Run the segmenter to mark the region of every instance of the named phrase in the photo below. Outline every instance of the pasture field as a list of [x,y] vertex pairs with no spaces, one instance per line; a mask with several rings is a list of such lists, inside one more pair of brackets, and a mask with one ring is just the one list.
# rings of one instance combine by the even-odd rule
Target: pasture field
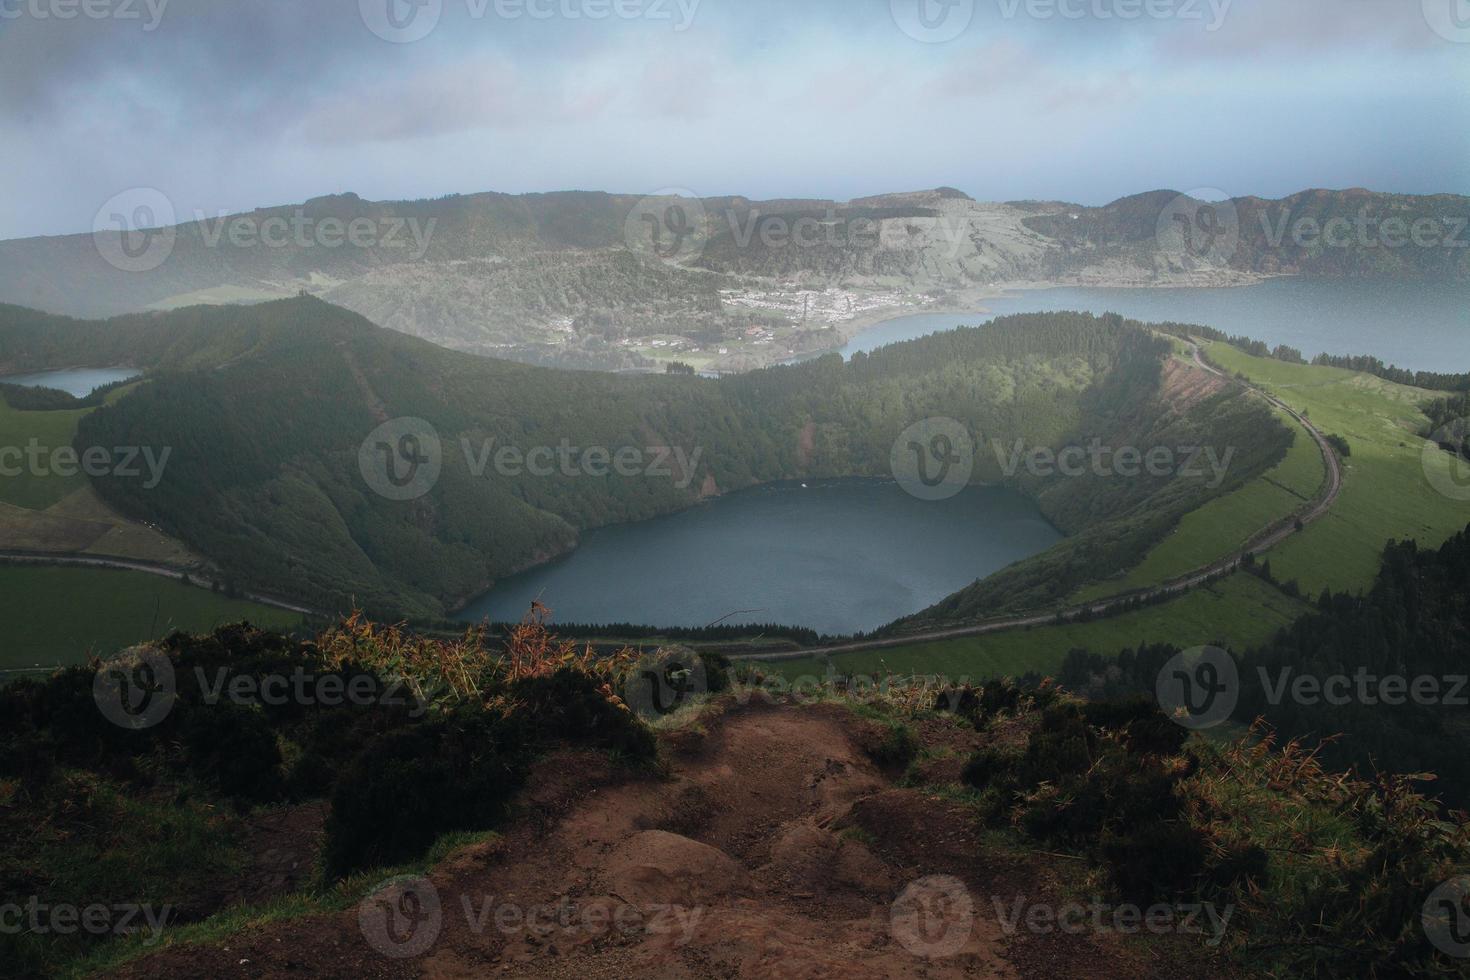
[[[831,666],[837,673],[874,675],[939,673],[953,679],[968,677],[977,681],[1034,672],[1048,674],[1057,671],[1069,651],[1079,647],[1110,655],[1143,643],[1169,642],[1184,647],[1208,644],[1222,644],[1238,650],[1261,643],[1308,610],[1308,604],[1289,597],[1251,574],[1240,572],[1167,603],[1091,622],[1044,626],[831,656]],[[826,659],[807,658],[761,664],[762,669],[793,679],[827,674]]]
[[1316,442],[1287,414],[1277,411],[1278,416],[1297,435],[1284,461],[1258,478],[1186,515],[1169,537],[1153,548],[1142,562],[1122,576],[1097,583],[1078,592],[1074,601],[1083,602],[1164,582],[1212,562],[1237,550],[1261,529],[1292,514],[1316,496],[1326,478],[1326,469]]
[[[1470,522],[1470,502],[1452,499],[1433,488],[1425,468],[1450,470],[1449,455],[1426,450],[1419,430],[1426,420],[1419,407],[1443,394],[1389,382],[1367,374],[1250,356],[1222,342],[1203,346],[1213,363],[1258,385],[1308,417],[1325,434],[1340,434],[1350,443],[1341,496],[1327,515],[1261,556],[1280,582],[1296,581],[1307,598],[1325,589],[1357,591],[1371,586],[1387,541],[1413,538],[1426,547],[1437,547]],[[929,673],[986,678],[1055,671],[1073,647],[1109,654],[1146,642],[1166,642],[1185,647],[1214,642],[1242,649],[1262,642],[1310,607],[1253,576],[1241,573],[1162,605],[1091,622],[1041,627],[833,656],[830,666],[843,674]],[[1316,444],[1301,431],[1284,461],[1262,477],[1186,516],[1177,530],[1125,576],[1089,587],[1077,599],[1091,599],[1163,581],[1229,553],[1261,528],[1298,508],[1318,491],[1326,474]],[[826,674],[826,658],[772,663],[769,668],[789,678]]]
[[304,621],[300,614],[226,597],[164,577],[140,572],[98,568],[22,566],[0,564],[0,621],[7,625],[0,645],[0,671],[83,663],[91,655],[106,655],[179,629],[191,633],[209,632],[219,625],[246,620],[264,628],[289,629]]
[[1445,395],[1389,382],[1374,376],[1335,368],[1292,364],[1268,358],[1255,358],[1221,342],[1206,346],[1208,357],[1225,371],[1238,372],[1312,420],[1323,433],[1346,437],[1352,454],[1345,460],[1343,492],[1328,514],[1264,555],[1279,581],[1297,580],[1305,594],[1314,595],[1324,589],[1357,590],[1369,588],[1376,575],[1382,550],[1389,540],[1415,539],[1421,546],[1435,548],[1470,522],[1470,501],[1452,499],[1436,490],[1426,475],[1426,468],[1448,473],[1453,460],[1448,454],[1433,450],[1425,454],[1426,441],[1417,433],[1426,420],[1419,406]]
[[[80,409],[69,411],[19,411],[12,409],[0,396],[0,446],[25,451],[33,438],[38,446],[48,451],[72,445],[80,419],[93,409]],[[5,463],[7,470],[20,469],[17,475],[0,475],[0,502],[30,510],[45,510],[86,484],[87,477],[81,474],[65,477],[35,471],[29,466],[7,457]]]

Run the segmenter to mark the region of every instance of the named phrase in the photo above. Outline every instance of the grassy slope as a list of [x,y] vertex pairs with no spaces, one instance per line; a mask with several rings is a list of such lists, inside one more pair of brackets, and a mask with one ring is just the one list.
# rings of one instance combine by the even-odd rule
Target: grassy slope
[[1295,512],[1316,495],[1327,476],[1318,445],[1285,413],[1276,413],[1297,435],[1287,457],[1270,471],[1233,492],[1216,499],[1185,516],[1170,537],[1151,550],[1144,560],[1123,576],[1080,590],[1075,600],[1081,602],[1163,582],[1205,565],[1234,551],[1263,528]]
[[0,566],[0,622],[6,623],[5,638],[0,644],[0,670],[84,662],[89,653],[106,654],[178,628],[193,633],[209,632],[218,625],[247,619],[263,627],[286,629],[301,623],[301,615],[215,595],[209,591],[151,574],[107,569]]
[[[72,411],[22,412],[12,409],[0,397],[0,446],[24,449],[33,438],[46,450],[71,446],[79,421],[92,410],[84,409]],[[86,479],[83,474],[64,478],[50,474],[43,476],[31,472],[28,465],[22,461],[19,476],[0,476],[0,501],[33,510],[43,510],[82,486]],[[15,459],[7,458],[3,462],[7,469],[16,467]]]
[[[1299,411],[1304,411],[1323,432],[1345,435],[1351,447],[1342,493],[1329,515],[1264,555],[1280,581],[1296,579],[1308,596],[1324,589],[1363,589],[1372,583],[1385,542],[1411,537],[1434,548],[1470,521],[1470,504],[1442,497],[1425,479],[1421,457],[1423,440],[1415,434],[1425,419],[1417,407],[1435,394],[1354,372],[1252,357],[1222,343],[1207,345],[1209,357],[1226,370],[1241,373]],[[1261,642],[1308,608],[1250,576],[1238,575],[1164,605],[1091,623],[1049,627],[833,657],[838,672],[933,672],[988,677],[1054,670],[1073,646],[1111,652],[1145,641],[1170,642],[1185,647],[1218,640],[1238,648]],[[1286,460],[1265,477],[1193,513],[1125,579],[1095,593],[1151,582],[1205,563],[1285,511],[1289,512],[1321,485],[1323,467],[1314,443],[1301,435]],[[775,665],[787,677],[825,673],[826,662],[803,660]]]
[[[1242,373],[1292,407],[1307,414],[1322,432],[1343,434],[1351,446],[1341,496],[1328,515],[1267,554],[1278,580],[1297,579],[1305,592],[1312,595],[1324,588],[1357,590],[1368,587],[1377,573],[1381,551],[1388,540],[1413,538],[1426,547],[1437,547],[1470,520],[1470,504],[1441,496],[1427,481],[1420,458],[1424,441],[1416,433],[1425,420],[1417,406],[1437,396],[1429,392],[1342,369],[1289,364],[1250,356],[1217,342],[1207,347],[1209,357],[1224,369]],[[1448,455],[1439,462],[1448,468]]]
[[[265,627],[288,628],[302,621],[299,615],[249,602],[228,599],[154,575],[103,569],[0,566],[0,621],[7,623],[5,640],[0,645],[0,669],[83,662],[90,652],[108,653],[148,638],[156,614],[157,636],[176,628],[201,633],[227,622],[248,619]],[[0,399],[0,446],[25,447],[33,437],[46,449],[72,445],[79,421],[93,410],[17,412]],[[34,475],[28,471],[17,477],[0,477],[0,501],[30,511],[48,509],[87,485],[85,475],[66,477]],[[170,556],[157,553],[157,535],[129,525],[110,534],[105,552],[159,561]],[[87,515],[100,522],[117,520],[106,512]],[[112,392],[109,403],[123,397],[129,388]]]
[[[1081,647],[1113,652],[1145,642],[1171,642],[1186,646],[1223,642],[1237,648],[1265,641],[1277,630],[1307,611],[1307,606],[1249,575],[1237,574],[1171,602],[1095,622],[1042,627],[833,656],[833,668],[840,673],[883,675],[889,673],[941,673],[953,678],[964,676],[979,679],[1056,671],[1070,649]],[[826,674],[826,662],[813,659],[772,663],[769,668],[789,678]]]

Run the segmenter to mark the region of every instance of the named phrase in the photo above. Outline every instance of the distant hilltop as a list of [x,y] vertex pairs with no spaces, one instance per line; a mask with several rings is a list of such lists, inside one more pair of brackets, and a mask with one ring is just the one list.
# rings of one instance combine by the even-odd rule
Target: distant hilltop
[[[1127,285],[1234,285],[1273,275],[1470,279],[1470,198],[1455,195],[1409,196],[1363,190],[1308,190],[1276,201],[1247,196],[1213,203],[1171,190],[1149,191],[1094,208],[1062,202],[982,202],[955,188],[942,187],[839,201],[817,199],[760,201],[738,196],[701,199],[671,191],[655,197],[582,191],[514,195],[479,193],[413,201],[373,202],[347,191],[232,215],[183,215],[157,191],[134,191],[102,220],[100,233],[0,241],[0,301],[73,316],[98,317],[188,305],[255,302],[309,293],[360,313],[383,326],[460,350],[576,367],[650,368],[650,337],[685,337],[728,369],[831,346],[824,327],[860,316],[872,317],[1008,284]],[[754,326],[778,331],[782,351],[732,346]],[[147,232],[114,228],[113,217],[153,215],[161,228]]]

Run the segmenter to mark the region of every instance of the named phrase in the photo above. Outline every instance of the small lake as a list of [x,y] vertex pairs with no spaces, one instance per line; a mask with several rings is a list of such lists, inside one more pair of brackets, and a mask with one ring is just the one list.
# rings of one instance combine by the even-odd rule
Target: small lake
[[1410,370],[1470,372],[1470,283],[1281,278],[1236,288],[1055,288],[1021,291],[981,302],[985,313],[920,314],[889,320],[861,333],[840,351],[844,356],[959,326],[981,324],[1001,315],[1069,310],[1101,314],[1109,311],[1147,322],[1173,321],[1206,325],[1275,345],[1285,344],[1299,349],[1309,359],[1318,354],[1368,354]]
[[704,626],[745,609],[725,622],[807,626],[833,636],[867,631],[924,608],[975,581],[1051,546],[1062,537],[1026,497],[1005,488],[972,487],[944,501],[922,501],[887,480],[844,479],[800,484],[782,483],[735,493],[668,517],[588,531],[572,554],[507,580],[460,613],[463,620],[518,621],[537,598],[551,608],[555,621],[573,623],[629,622],[662,626]]
[[6,377],[0,377],[0,383],[31,387],[44,387],[62,390],[78,398],[85,397],[97,388],[138,377],[140,373],[136,369],[118,367],[102,369],[72,369]]

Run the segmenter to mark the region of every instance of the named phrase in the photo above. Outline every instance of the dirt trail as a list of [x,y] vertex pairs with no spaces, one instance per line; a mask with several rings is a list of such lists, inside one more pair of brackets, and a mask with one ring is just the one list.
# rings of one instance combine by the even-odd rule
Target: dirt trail
[[[558,977],[595,978],[730,977],[982,978],[1167,976],[1172,972],[1142,947],[1109,935],[1005,933],[995,904],[1061,902],[1045,858],[988,853],[967,810],[938,796],[899,787],[872,763],[862,746],[876,744],[876,728],[840,708],[752,704],[710,721],[707,733],[684,732],[666,739],[667,777],[618,778],[601,755],[566,752],[541,764],[524,797],[524,811],[497,842],[457,851],[403,902],[391,891],[345,913],[270,925],[220,947],[169,950],[132,965],[125,975],[140,977]],[[387,909],[408,910],[390,923]]]

